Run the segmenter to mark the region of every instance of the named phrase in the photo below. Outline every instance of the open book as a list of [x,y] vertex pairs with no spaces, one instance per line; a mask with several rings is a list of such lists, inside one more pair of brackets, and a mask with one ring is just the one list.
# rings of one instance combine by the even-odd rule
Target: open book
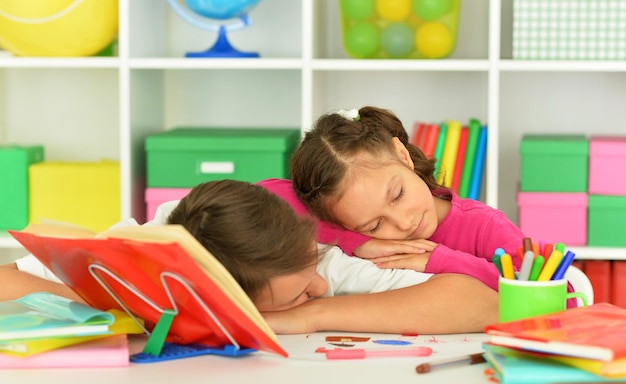
[[185,228],[179,225],[114,227],[98,234],[85,229],[59,224],[30,224],[21,231],[9,231],[18,241],[90,305],[101,310],[116,309],[129,310],[134,315],[144,320],[148,325],[157,323],[163,311],[175,310],[176,314],[169,329],[168,341],[181,344],[198,343],[212,347],[219,347],[236,344],[242,347],[271,352],[287,356],[274,334],[252,302],[225,267],[200,244]]

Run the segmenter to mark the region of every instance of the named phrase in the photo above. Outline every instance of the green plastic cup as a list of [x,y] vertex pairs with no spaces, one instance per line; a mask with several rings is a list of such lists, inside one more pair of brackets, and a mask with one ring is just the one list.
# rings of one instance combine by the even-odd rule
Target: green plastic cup
[[517,280],[500,277],[499,284],[499,322],[505,322],[564,311],[566,308],[566,300],[572,298],[579,298],[583,301],[583,306],[587,306],[587,299],[585,294],[581,292],[567,292],[567,279],[543,281],[537,281]]

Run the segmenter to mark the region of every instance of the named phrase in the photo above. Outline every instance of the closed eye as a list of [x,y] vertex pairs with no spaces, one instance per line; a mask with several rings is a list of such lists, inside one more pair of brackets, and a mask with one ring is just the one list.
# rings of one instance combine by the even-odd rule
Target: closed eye
[[[375,228],[370,229],[368,232],[372,234],[376,233],[380,228],[381,226],[382,220],[379,220],[374,227]],[[404,195],[404,190],[405,189],[401,188],[397,196],[394,198],[392,202],[395,203],[401,199]]]
[[393,201],[396,202],[401,199],[404,195],[404,190],[402,189],[400,189],[400,191],[396,197],[395,197]]

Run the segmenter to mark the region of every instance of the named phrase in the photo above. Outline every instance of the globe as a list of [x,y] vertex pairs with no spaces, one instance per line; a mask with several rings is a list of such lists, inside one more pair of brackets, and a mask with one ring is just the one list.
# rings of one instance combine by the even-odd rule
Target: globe
[[[242,52],[234,48],[228,40],[227,33],[248,27],[250,23],[248,16],[248,12],[258,4],[262,0],[185,0],[186,7],[181,4],[179,0],[168,0],[168,4],[183,20],[196,27],[205,30],[218,32],[218,37],[216,42],[209,50],[202,52],[190,52],[186,53],[185,57],[259,57],[258,52]],[[211,20],[222,21],[236,19],[234,22],[225,23],[215,22],[211,22]],[[199,16],[206,19],[200,19],[196,16]]]
[[234,18],[238,18],[246,14],[261,1],[259,0],[185,0],[186,5],[194,12],[204,17],[212,19],[225,20]]

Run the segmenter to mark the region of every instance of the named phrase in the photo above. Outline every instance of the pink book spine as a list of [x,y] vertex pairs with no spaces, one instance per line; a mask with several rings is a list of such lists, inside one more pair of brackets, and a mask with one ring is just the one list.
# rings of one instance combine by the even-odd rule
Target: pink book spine
[[83,343],[50,351],[26,357],[18,357],[0,353],[0,369],[5,368],[61,368],[92,367],[117,367],[129,365],[129,349],[127,335],[121,334],[102,338]]

